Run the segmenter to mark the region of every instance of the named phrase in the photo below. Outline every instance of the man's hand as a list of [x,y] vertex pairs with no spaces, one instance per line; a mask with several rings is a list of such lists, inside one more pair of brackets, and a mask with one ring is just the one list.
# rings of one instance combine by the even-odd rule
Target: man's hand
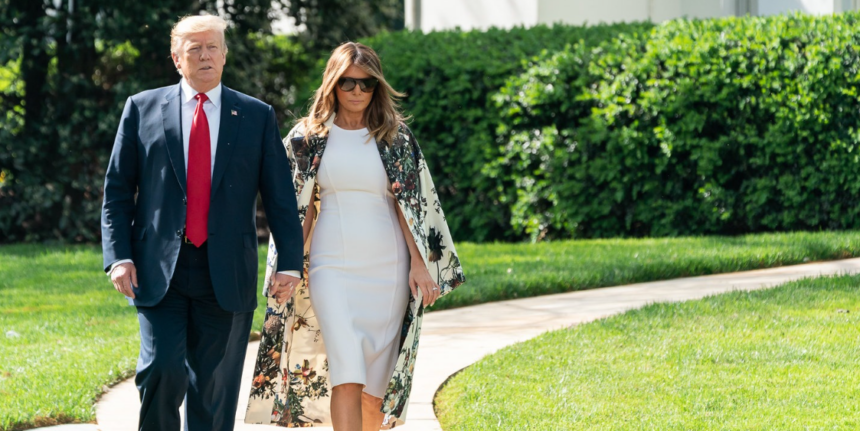
[[124,295],[133,299],[136,298],[132,290],[132,284],[135,288],[139,286],[137,283],[136,268],[133,263],[123,263],[114,267],[110,275],[111,280],[116,290]]
[[276,299],[278,303],[283,303],[292,297],[295,291],[295,289],[300,284],[300,280],[301,279],[284,274],[274,273],[271,279],[271,285],[269,290],[269,294]]

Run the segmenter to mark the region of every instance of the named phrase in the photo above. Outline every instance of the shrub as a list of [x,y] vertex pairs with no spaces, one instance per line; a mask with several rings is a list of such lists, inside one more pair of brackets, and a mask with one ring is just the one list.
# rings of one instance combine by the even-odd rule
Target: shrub
[[507,79],[520,73],[528,66],[527,60],[543,53],[558,51],[567,44],[578,41],[585,46],[595,46],[623,31],[634,31],[651,28],[650,23],[591,26],[542,26],[505,30],[493,28],[486,31],[445,31],[428,33],[414,32],[384,33],[361,41],[377,50],[382,60],[386,78],[396,89],[408,93],[401,103],[407,112],[413,116],[410,126],[415,133],[427,158],[454,236],[460,240],[478,241],[522,238],[510,230],[509,205],[497,191],[499,183],[492,173],[482,174],[483,167],[502,155],[496,130],[502,119],[491,98],[505,83]]
[[676,20],[657,26],[649,34],[621,36],[594,48],[576,44],[558,53],[546,55],[520,76],[510,80],[495,99],[502,118],[498,136],[507,144],[503,157],[487,166],[484,171],[501,172],[507,183],[519,186],[505,198],[513,201],[512,222],[515,231],[537,238],[733,234],[762,231],[860,228],[858,193],[860,186],[860,112],[857,108],[860,55],[860,14],[850,13],[824,17],[800,15],[696,21]]

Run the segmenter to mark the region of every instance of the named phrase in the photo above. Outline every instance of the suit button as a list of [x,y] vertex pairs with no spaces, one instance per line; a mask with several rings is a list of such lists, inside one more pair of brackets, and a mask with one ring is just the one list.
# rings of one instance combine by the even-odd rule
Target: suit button
[[177,230],[176,235],[177,237],[181,238],[182,236],[182,230],[180,229],[181,230]]
[[184,197],[183,200],[183,204],[186,205],[187,205],[187,197]]

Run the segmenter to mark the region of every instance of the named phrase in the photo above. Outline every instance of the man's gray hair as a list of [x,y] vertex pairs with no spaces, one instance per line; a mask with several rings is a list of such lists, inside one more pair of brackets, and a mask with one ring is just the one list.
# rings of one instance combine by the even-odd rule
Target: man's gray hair
[[226,21],[219,16],[211,15],[194,15],[181,18],[174,26],[171,32],[171,53],[179,55],[181,45],[184,39],[190,34],[208,31],[216,31],[220,33],[222,37],[222,45],[225,55],[228,50],[224,33],[228,25]]

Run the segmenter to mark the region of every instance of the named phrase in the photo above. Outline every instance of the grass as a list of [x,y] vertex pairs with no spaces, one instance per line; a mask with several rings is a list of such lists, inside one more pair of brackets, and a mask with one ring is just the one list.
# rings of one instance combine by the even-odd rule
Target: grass
[[[93,404],[105,386],[129,376],[133,372],[138,351],[137,322],[134,309],[111,287],[101,268],[101,249],[92,246],[52,247],[37,245],[0,245],[0,430],[7,431],[54,423],[91,422],[95,419]],[[767,234],[730,238],[699,238],[575,241],[535,244],[458,244],[468,282],[438,302],[434,309],[457,307],[476,303],[618,284],[783,265],[807,261],[860,256],[860,232],[826,232],[820,233]],[[260,328],[264,309],[258,307],[253,328]],[[265,246],[260,248],[260,262],[264,261]]]
[[852,430],[860,427],[860,275],[834,278],[807,279],[765,291],[735,292],[683,303],[659,304],[572,328],[548,333],[490,355],[452,378],[436,398],[437,414],[445,431],[478,430]]
[[860,232],[819,232],[804,233],[759,234],[734,237],[711,237],[644,239],[620,239],[565,241],[531,244],[458,244],[457,248],[465,271],[467,282],[452,293],[438,300],[434,309],[452,308],[494,301],[641,282],[780,266],[819,260],[828,260],[860,256]]
[[31,424],[44,425],[74,421],[86,422],[94,419],[93,401],[102,391],[103,386],[130,375],[135,365],[138,348],[137,325],[134,309],[125,305],[124,299],[110,287],[107,277],[98,269],[102,266],[100,250],[89,247],[47,250],[37,245],[0,246],[0,367],[0,429],[15,430]]

